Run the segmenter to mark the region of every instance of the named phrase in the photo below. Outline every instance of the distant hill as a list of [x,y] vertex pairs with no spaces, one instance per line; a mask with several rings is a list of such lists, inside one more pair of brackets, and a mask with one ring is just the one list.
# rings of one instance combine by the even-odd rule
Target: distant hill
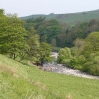
[[61,22],[66,23],[72,26],[73,24],[74,26],[77,22],[81,22],[90,21],[92,19],[99,19],[99,8],[98,10],[90,11],[75,13],[61,14],[56,14],[52,13],[48,15],[43,14],[33,15],[22,17],[20,18],[23,19],[33,18],[31,17],[36,18],[41,16],[42,17],[46,17],[46,20],[52,19],[56,19]]

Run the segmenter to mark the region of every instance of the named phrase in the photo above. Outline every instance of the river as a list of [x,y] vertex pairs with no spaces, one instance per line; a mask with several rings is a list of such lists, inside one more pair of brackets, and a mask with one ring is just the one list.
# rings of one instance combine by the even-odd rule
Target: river
[[[99,76],[93,76],[83,72],[79,70],[75,70],[68,67],[64,66],[61,64],[57,64],[57,62],[53,62],[51,63],[47,63],[43,64],[43,70],[45,70],[56,73],[64,74],[76,76],[87,78],[94,79],[99,79]],[[52,56],[54,56],[55,59],[53,60],[57,60],[58,53],[54,52],[53,51]]]

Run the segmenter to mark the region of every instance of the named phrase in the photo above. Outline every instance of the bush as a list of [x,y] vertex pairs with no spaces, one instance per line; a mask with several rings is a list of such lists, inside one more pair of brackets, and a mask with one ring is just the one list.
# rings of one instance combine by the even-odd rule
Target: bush
[[58,63],[62,63],[62,62],[64,58],[64,56],[62,54],[58,56],[57,61]]
[[93,60],[95,64],[98,64],[99,66],[99,56],[96,56]]
[[70,67],[73,68],[78,64],[78,59],[76,57],[72,57],[70,61]]
[[78,63],[82,65],[83,64],[84,64],[86,60],[84,56],[82,55],[81,54],[78,58]]
[[95,60],[91,61],[93,62],[89,61],[87,62],[83,65],[82,70],[83,71],[96,76],[96,75],[99,76],[99,64],[97,64],[93,61]]
[[59,52],[61,48],[59,47],[52,47],[52,51],[55,52]]
[[62,63],[63,61],[63,60],[72,58],[71,57],[71,52],[69,48],[66,47],[61,49],[60,50],[58,54],[58,58],[57,59],[58,63]]
[[82,65],[79,64],[75,66],[74,69],[82,70]]
[[89,72],[90,66],[94,65],[93,64],[93,62],[89,61],[87,62],[84,64],[83,63],[82,70],[82,71],[87,72]]
[[95,64],[94,63],[91,67],[90,65],[89,73],[96,76],[99,76],[99,65]]
[[62,64],[65,64],[66,66],[70,66],[70,59],[64,59],[62,62]]

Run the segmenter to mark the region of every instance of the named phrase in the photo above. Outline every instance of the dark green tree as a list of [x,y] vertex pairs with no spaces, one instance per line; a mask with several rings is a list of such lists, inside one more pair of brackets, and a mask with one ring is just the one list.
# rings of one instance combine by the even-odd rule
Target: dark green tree
[[24,22],[18,18],[17,17],[16,15],[12,15],[10,14],[3,17],[0,17],[0,24],[1,22],[0,27],[0,53],[5,54],[9,54],[11,58],[15,59],[15,57],[16,59],[18,55],[19,56],[20,51],[21,51],[25,48],[26,50],[26,46],[28,48],[27,44],[26,43],[25,37],[27,32],[26,31],[24,27],[23,29],[24,23]]
[[39,37],[36,33],[36,29],[35,31],[34,27],[31,27],[29,31],[28,30],[27,43],[28,45],[30,49],[29,49],[28,53],[28,57],[32,58],[30,57],[36,57],[36,56],[38,52],[39,44]]
[[[45,42],[46,40],[46,42],[51,44],[52,40],[55,39],[56,41],[57,42],[56,38],[57,38],[61,31],[61,26],[60,26],[58,21],[53,19],[51,20],[43,22],[39,27],[38,26],[37,32],[40,37],[40,42]],[[56,44],[57,44],[57,43],[56,43]]]
[[43,63],[47,61],[52,61],[51,53],[52,49],[51,51],[51,46],[48,44],[44,42],[43,41],[40,45],[38,52],[37,59],[37,66],[38,64],[42,66],[43,66]]
[[93,32],[89,34],[85,41],[84,52],[85,55],[87,56],[91,54],[91,53],[95,53],[99,51],[99,32]]

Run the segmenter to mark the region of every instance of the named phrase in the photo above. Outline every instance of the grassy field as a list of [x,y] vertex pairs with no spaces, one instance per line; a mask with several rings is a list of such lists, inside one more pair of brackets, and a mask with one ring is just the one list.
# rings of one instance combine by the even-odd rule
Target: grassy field
[[81,22],[87,22],[91,20],[92,19],[98,19],[99,21],[99,10],[93,10],[95,11],[90,11],[75,13],[61,14],[55,14],[43,15],[45,14],[41,15],[43,14],[36,15],[32,15],[24,17],[21,17],[21,19],[24,19],[33,18],[31,17],[36,18],[41,16],[42,17],[46,17],[47,20],[51,19],[55,19],[61,22],[69,24],[70,26],[74,26],[76,23]]
[[4,56],[0,55],[0,99],[99,99],[99,80],[82,78],[80,77],[71,76],[62,74],[58,74],[44,71],[38,69],[37,67],[29,65],[23,64],[20,63],[10,59]]

